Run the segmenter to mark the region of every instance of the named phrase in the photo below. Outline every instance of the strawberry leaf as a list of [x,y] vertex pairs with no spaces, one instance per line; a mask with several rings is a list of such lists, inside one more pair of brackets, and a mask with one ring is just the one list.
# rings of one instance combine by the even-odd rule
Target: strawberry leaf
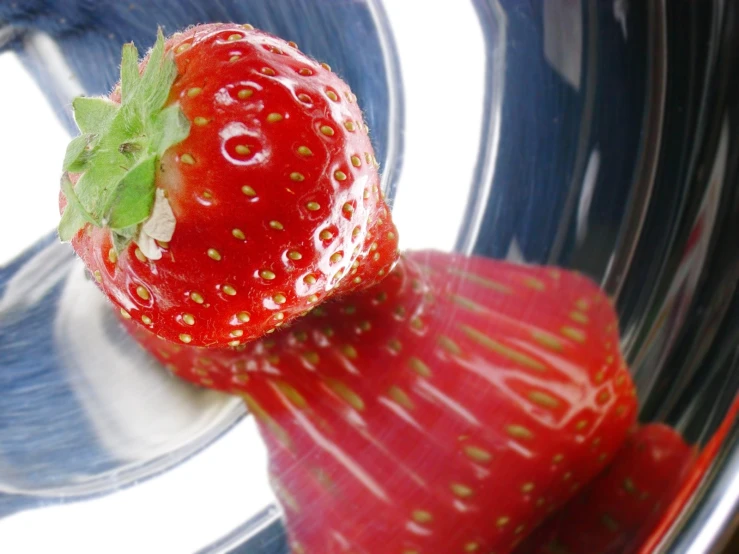
[[112,229],[117,230],[137,225],[145,221],[151,213],[155,197],[155,189],[152,185],[154,180],[156,164],[156,156],[152,155],[141,160],[127,172],[118,184],[112,197],[109,209],[105,213],[106,222]]
[[89,158],[89,153],[86,149],[93,139],[93,135],[89,134],[84,134],[73,139],[68,145],[63,163],[63,171],[80,172],[84,170],[86,163]]
[[152,140],[156,154],[161,157],[168,148],[182,141],[189,135],[190,129],[190,123],[182,111],[179,106],[173,105],[161,111],[155,116],[154,125],[156,132]]
[[75,192],[74,187],[66,172],[62,175],[61,186],[66,198],[67,204],[62,215],[58,228],[58,233],[62,241],[70,241],[80,228],[81,229],[86,223],[95,223],[91,216],[89,215],[80,202]]
[[178,71],[172,54],[165,51],[165,39],[160,28],[144,71],[140,73],[138,61],[138,51],[133,44],[125,44],[122,51],[121,76],[121,105],[104,98],[76,98],[73,103],[75,119],[83,134],[70,142],[64,162],[64,170],[83,173],[75,186],[69,185],[65,188],[75,196],[68,200],[70,207],[60,226],[60,238],[67,241],[86,223],[112,228],[118,244],[127,244],[138,235],[138,227],[151,216],[155,197],[157,160],[172,146],[182,141],[189,135],[190,123],[176,103],[165,107]]
[[108,99],[92,97],[78,97],[73,100],[72,104],[75,121],[80,130],[84,133],[92,133],[96,134],[104,131],[118,111],[119,106]]

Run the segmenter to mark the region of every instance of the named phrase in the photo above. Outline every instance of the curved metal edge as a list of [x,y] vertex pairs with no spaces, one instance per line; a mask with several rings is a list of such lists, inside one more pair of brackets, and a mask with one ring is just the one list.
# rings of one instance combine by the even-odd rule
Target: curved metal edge
[[[732,521],[739,508],[739,419],[734,422],[732,428],[716,458],[693,497],[691,504],[673,524],[670,530],[659,544],[655,551],[673,554],[694,554],[720,551],[730,539],[736,528]],[[739,371],[739,349],[734,366],[734,371]]]
[[667,49],[666,15],[665,0],[647,3],[649,28],[648,33],[649,39],[647,57],[650,64],[648,80],[649,85],[645,102],[647,109],[643,117],[643,126],[644,132],[641,151],[634,178],[633,192],[626,210],[627,218],[622,227],[614,255],[606,270],[602,283],[602,287],[608,295],[617,300],[619,296],[629,269],[647,213],[656,175],[661,144],[666,93]]
[[381,190],[385,191],[387,205],[392,209],[397,187],[398,177],[402,170],[404,139],[403,140],[404,107],[405,103],[402,76],[397,49],[391,28],[381,0],[367,0],[367,7],[375,24],[381,46],[387,81],[388,99],[388,109],[387,122],[388,126],[386,158],[384,162],[385,169],[381,176]]
[[501,111],[503,101],[507,42],[506,13],[497,0],[474,0],[473,4],[481,22],[486,21],[491,24],[480,23],[486,43],[486,86],[479,153],[465,215],[463,220],[469,222],[463,235],[458,237],[455,250],[469,255],[473,253],[487,208],[495,177],[496,162],[500,143]]

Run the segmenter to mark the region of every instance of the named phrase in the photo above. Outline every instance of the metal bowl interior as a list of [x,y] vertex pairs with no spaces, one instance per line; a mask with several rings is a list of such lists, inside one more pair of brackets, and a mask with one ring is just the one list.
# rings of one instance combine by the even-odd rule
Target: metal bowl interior
[[[737,126],[739,5],[717,1],[633,2],[483,0],[417,3],[373,0],[245,0],[213,3],[161,0],[127,3],[41,0],[0,5],[0,71],[13,85],[0,88],[0,99],[14,106],[0,138],[8,180],[16,185],[0,211],[0,551],[39,552],[66,543],[80,552],[238,552],[283,554],[286,550],[278,510],[266,479],[266,454],[253,421],[236,399],[179,382],[134,346],[68,246],[59,244],[54,233],[58,177],[66,141],[75,130],[68,105],[76,94],[106,94],[116,80],[121,44],[132,39],[141,49],[151,45],[158,24],[168,32],[200,21],[243,21],[299,43],[304,51],[330,64],[359,97],[383,171],[383,182],[406,250],[425,248],[573,268],[592,276],[613,299],[621,320],[622,346],[638,387],[642,421],[661,421],[676,427],[690,443],[703,448],[730,414],[739,390],[739,154]],[[724,436],[707,473],[656,544],[670,552],[713,552],[728,538],[739,499],[739,427],[734,423]]]

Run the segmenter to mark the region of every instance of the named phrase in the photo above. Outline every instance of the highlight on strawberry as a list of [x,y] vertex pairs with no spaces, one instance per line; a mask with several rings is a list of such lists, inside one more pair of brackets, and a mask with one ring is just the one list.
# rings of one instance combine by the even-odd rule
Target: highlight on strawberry
[[456,552],[510,552],[541,522],[578,492],[611,461],[633,426],[636,412],[635,389],[619,351],[616,315],[607,298],[587,279],[572,272],[546,267],[518,266],[498,261],[432,252],[406,253],[388,278],[369,289],[325,303],[284,330],[236,349],[204,349],[170,343],[126,321],[137,341],[179,378],[241,396],[259,425],[270,454],[270,480],[283,509],[292,552],[375,554],[382,552],[445,554]]
[[73,101],[74,116],[82,134],[70,142],[64,161],[60,203],[59,237],[70,242],[102,290],[125,317],[173,342],[210,347],[236,346],[275,330],[331,296],[369,286],[386,276],[397,260],[397,233],[379,186],[378,165],[356,96],[327,64],[314,61],[293,44],[243,24],[199,25],[165,39],[160,31],[155,46],[139,65],[137,49],[131,44],[124,45],[120,83],[107,98],[80,97]]

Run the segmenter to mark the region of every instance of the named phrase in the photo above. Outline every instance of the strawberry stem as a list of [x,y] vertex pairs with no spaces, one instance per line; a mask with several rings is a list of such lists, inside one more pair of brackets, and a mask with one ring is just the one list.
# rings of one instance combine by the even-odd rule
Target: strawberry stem
[[[121,104],[116,103],[106,98],[78,97],[73,102],[74,118],[82,134],[69,142],[63,164],[62,190],[68,201],[57,230],[62,241],[69,241],[87,224],[110,229],[117,249],[125,248],[138,234],[140,226],[151,216],[155,200],[155,183],[157,160],[172,146],[189,136],[190,124],[177,103],[165,107],[177,70],[173,55],[164,51],[164,37],[160,28],[143,74],[139,72],[138,51],[133,44],[125,44],[122,51],[121,78]],[[82,174],[74,186],[69,177],[69,172]]]

